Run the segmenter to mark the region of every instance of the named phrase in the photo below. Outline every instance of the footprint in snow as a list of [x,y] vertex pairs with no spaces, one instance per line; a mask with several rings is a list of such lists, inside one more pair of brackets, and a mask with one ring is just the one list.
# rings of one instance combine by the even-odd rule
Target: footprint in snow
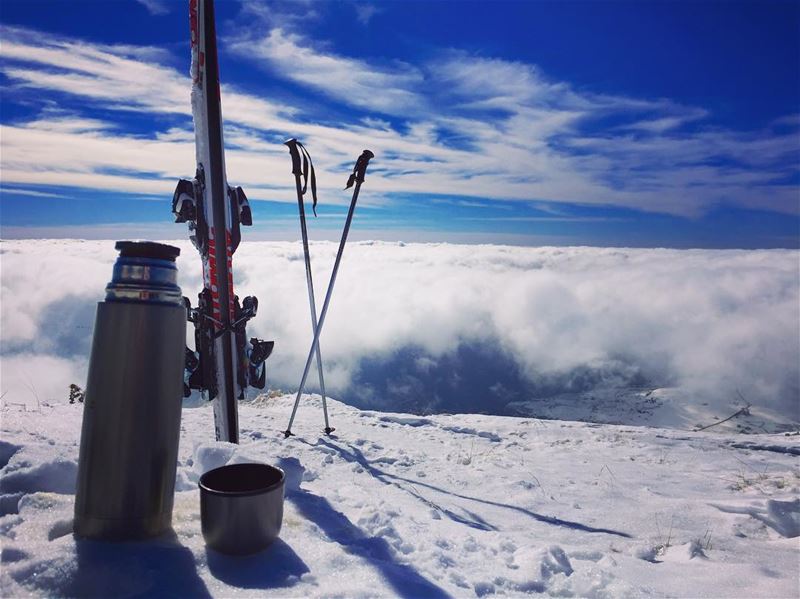
[[5,468],[5,467],[13,456],[21,447],[17,445],[4,441],[0,440],[0,469]]
[[379,418],[380,422],[389,423],[418,427],[431,425],[434,423],[430,419],[417,417],[397,416],[383,416]]
[[494,433],[486,431],[477,431],[476,429],[467,427],[449,426],[451,427],[442,427],[442,430],[455,433],[468,435],[472,435],[487,439],[493,442],[501,442],[501,437]]
[[794,538],[800,536],[800,498],[790,501],[768,500],[764,506],[728,506],[716,504],[709,504],[723,512],[748,515],[766,525],[785,538]]

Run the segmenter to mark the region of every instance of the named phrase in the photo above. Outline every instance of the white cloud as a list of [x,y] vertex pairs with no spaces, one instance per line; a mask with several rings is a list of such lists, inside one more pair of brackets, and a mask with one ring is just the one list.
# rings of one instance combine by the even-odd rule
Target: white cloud
[[[169,55],[159,48],[103,45],[87,43],[80,40],[44,35],[27,29],[2,27],[0,31],[3,38],[0,55],[5,60],[0,66],[0,71],[12,81],[11,92],[18,88],[33,88],[62,93],[100,103],[103,108],[144,112],[153,115],[180,115],[191,116],[190,97],[190,82],[188,78],[188,47],[186,55],[186,73],[179,72],[175,68],[162,64],[170,61]],[[293,108],[272,103],[256,97],[237,93],[235,89],[223,85],[223,108],[230,108],[245,123],[262,123],[278,116],[293,114]]]
[[[450,51],[434,62],[417,66],[411,77],[406,67],[387,69],[315,48],[301,37],[273,29],[260,44],[259,60],[264,60],[284,77],[316,89],[351,106],[376,109],[407,117],[403,136],[380,121],[365,122],[373,139],[392,136],[387,148],[391,161],[381,174],[395,191],[447,193],[514,199],[544,198],[553,201],[608,204],[696,217],[721,202],[794,213],[799,209],[791,196],[795,189],[774,184],[789,174],[792,157],[799,150],[796,135],[778,135],[768,131],[745,133],[716,129],[684,131],[686,124],[696,125],[709,115],[703,108],[683,106],[666,99],[652,100],[578,92],[566,83],[549,80],[535,65],[474,56],[460,51]],[[611,115],[627,123],[587,135],[587,124]],[[507,116],[486,117],[486,110],[502,110]],[[354,92],[342,78],[352,72]],[[745,182],[736,178],[755,172],[755,179]],[[401,148],[399,144],[415,140],[415,148]],[[414,97],[413,105],[405,106],[405,98]],[[459,150],[446,147],[452,138]]]
[[150,14],[156,16],[165,15],[170,12],[170,8],[168,0],[136,0],[145,7]]
[[567,86],[548,82],[536,66],[518,62],[472,56],[464,52],[451,51],[441,60],[432,65],[434,71],[440,79],[441,85],[447,92],[455,95],[466,101],[469,108],[505,108],[515,111],[522,105],[531,105],[553,103],[556,98],[566,96],[572,106],[564,106],[564,108],[578,108],[581,103],[572,98]]
[[62,194],[59,194],[26,189],[6,186],[2,186],[0,189],[0,193],[6,193],[33,197],[52,198],[62,198],[67,197]]
[[[241,3],[239,15],[236,17],[234,29],[238,38],[246,30],[253,28],[263,31],[273,28],[294,29],[312,23],[320,18],[321,14],[314,6],[320,4],[314,0],[270,0],[266,2],[250,1]],[[218,32],[219,36],[225,32]]]
[[70,115],[66,113],[58,112],[45,111],[38,120],[30,121],[26,123],[26,128],[52,132],[58,132],[70,134],[77,134],[107,130],[115,128],[113,123],[92,118],[83,118]]
[[[699,251],[568,248],[528,248],[363,242],[347,246],[322,340],[331,393],[348,402],[369,391],[365,381],[381,381],[397,390],[412,381],[417,410],[446,400],[447,388],[458,388],[458,378],[489,372],[493,378],[459,400],[491,410],[503,402],[482,392],[500,384],[518,398],[607,385],[674,386],[698,403],[707,402],[720,413],[738,401],[737,389],[753,404],[799,419],[800,315],[798,251]],[[87,355],[95,301],[101,298],[114,258],[113,242],[38,241],[5,241],[3,247],[2,303],[3,362],[21,354],[74,359],[78,369]],[[237,293],[258,295],[261,308],[248,333],[277,341],[269,365],[271,385],[290,389],[297,385],[311,338],[300,242],[242,243],[234,258]],[[185,295],[195,297],[201,282],[200,261],[190,243],[181,241],[180,283]],[[335,243],[311,243],[317,295],[322,298],[336,251]],[[403,395],[380,398],[382,402],[408,400]]]
[[276,27],[267,36],[260,39],[246,39],[230,42],[230,48],[240,55],[256,61],[267,61],[271,68],[283,77],[316,89],[344,103],[370,111],[400,114],[419,108],[423,98],[408,89],[422,82],[422,77],[418,70],[406,64],[397,63],[387,68],[378,68],[361,60],[339,56],[335,54],[318,52],[303,44],[301,38]]
[[354,3],[354,8],[357,20],[363,25],[368,25],[371,19],[381,11],[376,5],[363,1]]
[[26,411],[36,411],[42,403],[66,403],[69,392],[69,385],[75,383],[84,388],[87,363],[85,359],[32,353],[30,354],[0,355],[0,379],[2,386],[1,394],[5,394],[3,406],[11,406],[17,409],[22,405]]
[[31,30],[2,26],[3,43],[0,47],[0,56],[4,61],[0,68],[15,86],[42,89],[70,94],[105,103],[109,107],[169,114],[190,114],[185,78],[171,68],[154,63],[153,58],[164,55],[159,49],[105,46],[85,43],[81,41],[40,35]]

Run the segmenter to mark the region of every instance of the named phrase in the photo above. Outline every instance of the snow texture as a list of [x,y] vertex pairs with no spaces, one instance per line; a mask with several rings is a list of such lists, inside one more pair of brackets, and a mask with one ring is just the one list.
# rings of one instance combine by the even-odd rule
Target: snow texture
[[[2,547],[1,595],[6,597],[33,596],[131,597],[135,596],[414,597],[550,596],[571,597],[795,597],[799,596],[800,474],[796,454],[799,436],[787,434],[748,435],[758,446],[742,447],[739,435],[478,415],[434,415],[426,417],[356,410],[331,399],[329,403],[336,436],[322,436],[321,400],[316,396],[304,396],[293,439],[281,437],[294,397],[286,395],[241,404],[242,445],[214,443],[211,407],[184,409],[172,533],[147,542],[113,544],[76,539],[71,533],[82,404],[41,404],[34,412],[14,405],[3,407],[0,484],[0,543]],[[277,464],[287,472],[285,512],[280,539],[264,552],[244,558],[227,557],[206,548],[201,535],[197,480],[203,472],[223,464],[255,461]]]

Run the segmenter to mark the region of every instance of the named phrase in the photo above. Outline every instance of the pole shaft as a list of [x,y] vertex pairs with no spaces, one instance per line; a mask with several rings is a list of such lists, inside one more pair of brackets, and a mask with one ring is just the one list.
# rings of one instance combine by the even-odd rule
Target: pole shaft
[[[314,334],[317,328],[317,315],[311,265],[306,220],[303,197],[301,179],[299,174],[295,176],[303,246],[309,303],[311,315],[312,335]],[[326,431],[329,428],[329,422],[326,401],[326,393],[323,370],[323,365],[320,344],[316,345],[316,357],[318,374],[323,406],[323,411]]]
[[291,432],[291,428],[307,378],[314,355],[319,343],[319,339],[326,316],[332,294],[333,289],[349,231],[361,185],[361,181],[357,181],[354,190],[342,236],[338,249],[337,254],[320,316],[315,331],[311,349],[308,355],[287,430]]

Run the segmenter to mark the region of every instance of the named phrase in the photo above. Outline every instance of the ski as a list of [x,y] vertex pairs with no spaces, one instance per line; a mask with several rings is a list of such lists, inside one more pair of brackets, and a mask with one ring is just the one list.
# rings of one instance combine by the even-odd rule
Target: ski
[[232,265],[232,257],[241,240],[240,225],[252,225],[252,215],[247,198],[241,187],[229,188],[226,177],[221,112],[219,73],[213,0],[189,0],[192,63],[191,64],[192,88],[191,99],[195,132],[197,170],[193,180],[180,180],[173,196],[173,212],[177,222],[188,222],[190,238],[200,254],[203,266],[203,288],[195,309],[185,297],[189,320],[195,326],[195,350],[186,349],[186,373],[184,393],[187,397],[192,389],[200,390],[206,398],[213,401],[216,440],[238,443],[238,418],[237,401],[244,398],[246,387],[265,388],[264,363],[275,343],[254,338],[247,340],[245,325],[257,312],[258,302],[255,297],[246,297],[240,302],[234,291]]

